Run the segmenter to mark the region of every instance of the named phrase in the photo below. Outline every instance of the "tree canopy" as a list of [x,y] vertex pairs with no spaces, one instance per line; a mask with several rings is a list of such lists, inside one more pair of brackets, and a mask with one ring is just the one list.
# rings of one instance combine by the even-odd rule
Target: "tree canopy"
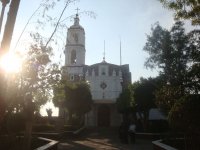
[[198,93],[199,89],[199,84],[200,78],[199,80],[200,52],[199,54],[200,41],[199,37],[200,33],[198,29],[190,32],[186,34],[182,22],[179,21],[174,24],[170,30],[163,29],[159,24],[155,24],[152,28],[152,33],[147,36],[147,41],[144,50],[149,53],[149,57],[147,59],[146,64],[145,62],[146,67],[155,68],[160,68],[160,73],[164,78],[166,84],[176,87],[181,87],[182,93],[189,92]]
[[69,86],[67,85],[65,88],[65,95],[66,93],[65,101],[65,105],[69,111],[75,114],[81,115],[86,113],[90,111],[91,109],[92,101],[92,97],[90,91],[89,86],[88,84],[84,82],[80,82]]
[[18,73],[13,74],[9,75],[9,77],[7,81],[7,88],[10,89],[6,91],[6,106],[8,112],[18,112],[23,111],[26,102],[25,95],[29,94],[33,96],[32,97],[31,101],[34,102],[35,108],[34,112],[35,111],[39,111],[41,105],[45,104],[49,98],[50,94],[51,86],[49,82],[49,78],[52,74],[52,68],[50,64],[51,60],[50,59],[52,48],[50,47],[44,48],[44,43],[41,38],[39,34],[35,34],[32,39],[36,41],[31,45],[27,53],[28,54],[24,56],[24,58],[21,71]]
[[122,91],[122,92],[117,99],[116,103],[117,105],[118,111],[123,114],[128,113],[132,110],[132,112],[135,108],[135,102],[133,96],[132,89],[135,87],[131,87],[134,85],[128,85],[130,86]]
[[160,74],[162,74],[165,79],[165,81],[169,83],[169,84],[178,85],[182,85],[185,79],[185,74],[187,66],[188,60],[188,40],[187,36],[183,27],[183,23],[178,21],[173,26],[170,31],[167,30],[162,28],[159,24],[155,24],[154,28],[153,26],[152,29],[152,34],[147,36],[147,41],[144,50],[149,53],[149,57],[148,57],[146,62],[145,63],[146,66],[152,68],[159,68],[160,70]]
[[135,84],[138,84],[137,87],[135,87],[133,91],[133,96],[136,104],[137,110],[137,111],[144,112],[148,114],[150,108],[156,107],[155,106],[155,92],[157,88],[157,83],[156,79],[152,79],[152,78],[147,79],[141,78],[139,82]]
[[177,21],[170,30],[163,29],[158,23],[152,29],[152,33],[147,36],[147,41],[144,50],[148,52],[149,56],[145,64],[147,67],[154,68],[160,68],[160,76],[164,79],[160,88],[156,90],[155,95],[156,103],[168,116],[169,122],[171,126],[190,134],[198,131],[199,122],[199,118],[197,114],[199,97],[200,85],[200,55],[199,51],[200,45],[200,34],[199,30],[193,30],[186,34],[181,21]]
[[163,5],[169,9],[173,10],[175,14],[175,18],[177,18],[191,20],[192,24],[195,25],[200,25],[200,1],[198,0],[159,0]]
[[182,97],[179,101],[178,100],[172,108],[169,114],[169,121],[170,123],[173,127],[182,131],[187,131],[187,133],[200,134],[200,128],[199,130],[200,122],[200,116],[199,112],[200,108],[200,104],[199,95],[189,95]]
[[92,101],[92,97],[90,91],[89,85],[87,83],[83,82],[74,83],[70,83],[66,81],[62,81],[61,79],[60,83],[59,83],[55,86],[53,91],[54,91],[53,103],[57,106],[66,108],[70,114],[82,115],[90,111],[91,109]]
[[200,90],[200,30],[192,30],[188,35],[189,43],[188,45],[190,50],[189,53],[189,63],[187,75],[187,80],[190,80],[187,83],[187,87],[189,88],[192,93],[198,94],[198,93]]

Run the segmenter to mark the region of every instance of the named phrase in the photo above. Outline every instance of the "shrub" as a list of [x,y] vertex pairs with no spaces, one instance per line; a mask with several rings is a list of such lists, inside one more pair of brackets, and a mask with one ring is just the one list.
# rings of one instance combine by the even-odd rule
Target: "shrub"
[[36,132],[44,132],[51,131],[55,131],[55,126],[54,125],[46,124],[37,124],[33,125],[33,131]]
[[167,132],[169,128],[168,126],[168,122],[165,120],[153,120],[155,121],[150,121],[149,124],[149,131],[155,133]]
[[199,114],[200,106],[200,96],[198,95],[190,95],[188,96],[183,97],[178,101],[176,102],[169,113],[168,119],[171,126],[171,127],[185,132],[186,133],[195,133],[200,134],[200,112]]
[[82,126],[78,125],[64,125],[64,131],[73,131],[77,130]]
[[25,127],[25,118],[23,113],[19,113],[15,114],[10,114],[6,116],[5,121],[5,123],[4,121],[6,127],[9,132],[17,133],[21,131],[24,131]]

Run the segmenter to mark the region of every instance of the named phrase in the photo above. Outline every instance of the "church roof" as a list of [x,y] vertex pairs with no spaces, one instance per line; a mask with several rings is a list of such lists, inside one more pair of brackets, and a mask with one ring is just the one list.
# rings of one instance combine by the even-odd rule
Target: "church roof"
[[123,72],[126,73],[124,72],[129,72],[129,66],[128,64],[120,66],[121,65],[118,65],[105,62],[107,61],[102,61],[102,62],[90,65],[85,65],[85,69],[84,67],[85,72],[88,71],[88,72],[91,76],[93,69],[95,73],[95,75],[98,75],[99,73],[99,66],[108,66],[108,74],[111,75],[112,75],[113,71],[116,71],[116,74],[119,75],[119,71]]
[[91,67],[94,66],[105,65],[112,66],[121,67],[118,65],[109,63],[104,60],[102,62],[91,65]]
[[102,62],[94,64],[89,66],[90,65],[85,65],[83,69],[84,75],[87,71],[88,73],[88,75],[91,76],[93,71],[95,74],[95,76],[99,76],[100,73],[98,72],[100,71],[99,66],[100,66],[104,65],[108,67],[108,76],[112,76],[113,75],[113,71],[117,72],[116,73],[116,76],[119,76],[120,72],[122,73],[123,85],[125,87],[127,87],[131,82],[131,74],[129,69],[129,65],[128,64],[120,65],[122,66],[118,65],[105,62],[107,61],[102,61]]

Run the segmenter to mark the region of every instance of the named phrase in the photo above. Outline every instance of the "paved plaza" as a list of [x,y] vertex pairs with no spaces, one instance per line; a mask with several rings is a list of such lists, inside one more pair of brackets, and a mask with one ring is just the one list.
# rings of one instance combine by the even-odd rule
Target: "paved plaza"
[[58,150],[153,150],[153,147],[151,141],[152,140],[144,139],[139,138],[141,139],[136,138],[136,143],[134,144],[124,144],[120,143],[120,141],[118,137],[118,133],[117,129],[110,129],[103,128],[99,129],[87,129],[80,135],[73,137],[67,137],[61,141],[58,147]]

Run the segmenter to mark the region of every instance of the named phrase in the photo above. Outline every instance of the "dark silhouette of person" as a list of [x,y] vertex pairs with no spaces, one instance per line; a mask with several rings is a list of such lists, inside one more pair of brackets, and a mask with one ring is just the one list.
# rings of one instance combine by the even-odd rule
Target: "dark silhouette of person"
[[129,132],[130,141],[131,143],[135,143],[135,137],[136,127],[135,123],[131,123],[129,127],[128,133]]
[[126,144],[128,144],[128,140],[129,130],[129,125],[130,125],[128,120],[124,120],[121,124],[119,130],[119,136],[121,143]]

